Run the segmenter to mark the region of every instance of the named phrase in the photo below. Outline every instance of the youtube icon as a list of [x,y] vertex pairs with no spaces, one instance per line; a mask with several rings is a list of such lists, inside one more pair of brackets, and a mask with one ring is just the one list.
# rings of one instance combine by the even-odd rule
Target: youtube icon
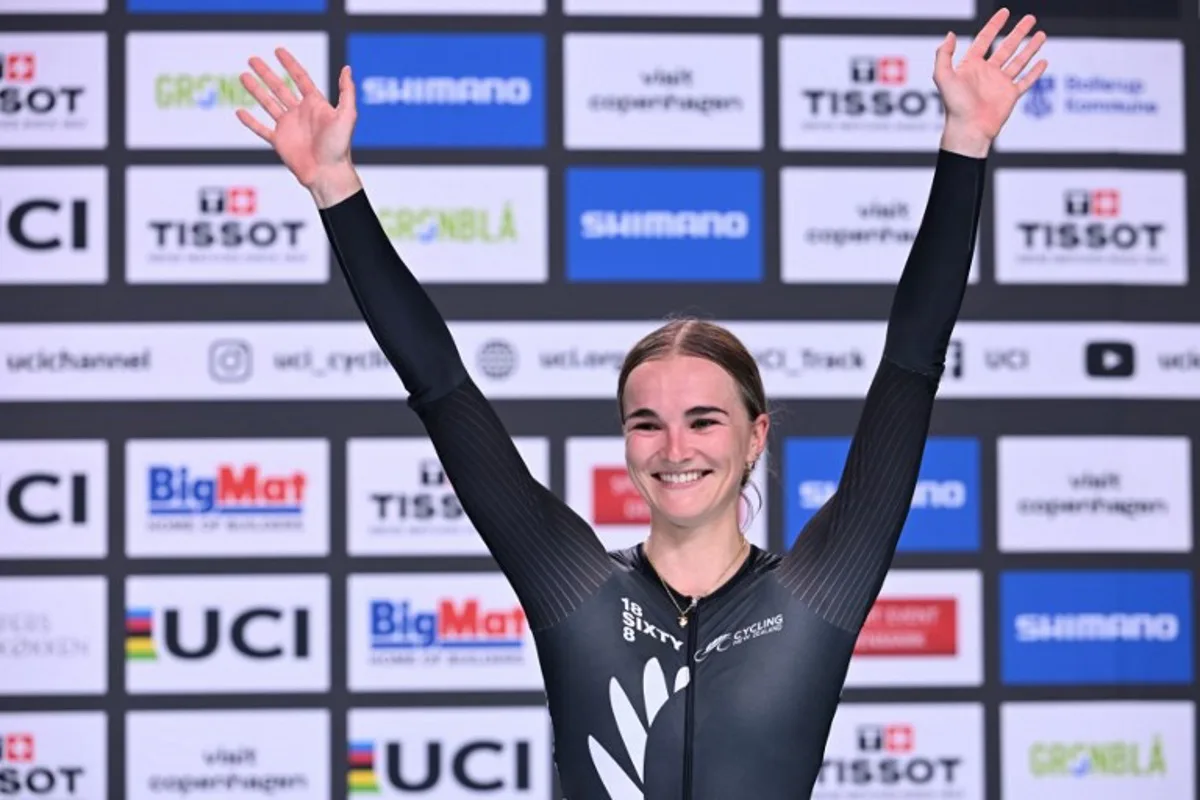
[[1087,374],[1094,377],[1113,378],[1132,377],[1135,366],[1133,345],[1127,342],[1108,341],[1110,342],[1092,342],[1087,345],[1086,352],[1086,366]]

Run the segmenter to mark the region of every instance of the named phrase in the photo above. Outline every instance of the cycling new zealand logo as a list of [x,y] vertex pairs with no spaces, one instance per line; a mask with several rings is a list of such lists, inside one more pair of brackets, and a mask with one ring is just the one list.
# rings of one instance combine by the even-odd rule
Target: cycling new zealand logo
[[545,145],[545,58],[543,37],[535,34],[438,34],[356,34],[348,36],[347,51],[357,90],[358,121],[353,142],[355,147],[539,148]]
[[[902,552],[975,551],[980,548],[980,457],[978,441],[971,438],[931,437],[926,444],[909,513],[897,549]],[[794,438],[787,441],[784,456],[784,485],[787,489],[785,512],[785,546],[790,548],[810,519],[835,492],[842,474],[851,442],[849,437]]]
[[1190,684],[1193,679],[1192,588],[1190,571],[1124,570],[1100,571],[1010,571],[1000,577],[1001,672],[1005,684]]
[[761,172],[747,168],[569,168],[566,178],[566,279],[576,282],[632,281],[643,282],[759,282],[763,276]]

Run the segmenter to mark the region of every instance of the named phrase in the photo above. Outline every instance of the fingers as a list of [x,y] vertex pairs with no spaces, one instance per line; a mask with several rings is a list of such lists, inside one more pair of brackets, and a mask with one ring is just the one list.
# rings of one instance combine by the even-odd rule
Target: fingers
[[1046,39],[1046,34],[1040,31],[1026,42],[1025,46],[1003,67],[1003,72],[1010,77],[1016,78],[1039,50]]
[[356,91],[351,73],[351,69],[348,65],[343,67],[339,74],[338,87],[339,85],[338,109],[339,113],[344,113],[353,116],[356,112]]
[[283,47],[275,49],[276,56],[295,83],[302,96],[313,96],[324,99],[323,93],[314,83],[302,65]]
[[1023,94],[1040,78],[1047,68],[1048,64],[1047,60],[1042,59],[1018,81],[1016,83],[1019,93]]
[[1005,64],[1016,50],[1020,42],[1024,40],[1037,21],[1033,15],[1025,15],[993,52],[989,58],[989,62],[1001,66]]
[[248,128],[269,144],[274,145],[274,137],[273,132],[257,119],[246,109],[237,109],[236,114],[237,118]]
[[1009,12],[1007,8],[1001,8],[994,14],[976,36],[967,51],[966,58],[983,58],[987,51],[1009,17]]
[[260,81],[256,80],[250,73],[244,72],[240,76],[241,83],[271,117],[277,120],[284,113],[285,109]]
[[947,35],[935,52],[934,77],[937,80],[941,80],[951,74],[953,69],[952,60],[956,44],[956,38],[953,32],[948,32]]
[[260,57],[252,57],[249,63],[254,71],[267,86],[285,109],[299,105],[299,101],[291,90]]

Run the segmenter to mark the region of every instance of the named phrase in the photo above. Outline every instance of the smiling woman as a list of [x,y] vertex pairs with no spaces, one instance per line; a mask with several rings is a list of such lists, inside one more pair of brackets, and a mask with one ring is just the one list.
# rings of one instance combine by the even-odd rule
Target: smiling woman
[[331,106],[290,53],[276,52],[301,93],[297,96],[257,57],[243,81],[275,123],[272,129],[239,110],[241,121],[270,144],[316,202],[339,265],[372,334],[403,384],[466,513],[518,596],[536,641],[554,729],[554,755],[564,793],[570,800],[651,798],[789,800],[808,797],[823,765],[823,753],[857,637],[883,583],[911,505],[935,396],[972,261],[988,151],[1018,99],[1046,69],[1044,60],[1024,71],[1045,37],[1032,35],[1033,19],[1027,16],[987,55],[1008,16],[1002,9],[986,24],[956,68],[951,62],[956,40],[949,34],[937,51],[934,77],[948,112],[926,210],[896,290],[884,347],[837,487],[784,555],[750,546],[739,527],[738,500],[770,430],[764,391],[755,360],[728,330],[697,320],[672,321],[643,339],[624,359],[618,389],[628,472],[652,512],[645,543],[608,553],[589,525],[531,474],[496,412],[468,374],[444,320],[389,240],[351,162],[349,148],[355,121],[355,88],[348,68],[340,73],[338,107]]

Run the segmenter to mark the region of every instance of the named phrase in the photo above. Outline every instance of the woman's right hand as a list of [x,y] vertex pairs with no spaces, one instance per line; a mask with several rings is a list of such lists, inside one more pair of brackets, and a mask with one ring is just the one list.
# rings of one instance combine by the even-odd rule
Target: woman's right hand
[[326,208],[356,193],[361,187],[350,158],[351,138],[356,119],[355,89],[348,66],[342,68],[339,77],[339,94],[337,108],[331,105],[300,64],[286,49],[278,48],[275,54],[300,92],[299,99],[262,59],[253,56],[248,63],[262,82],[248,72],[242,73],[241,82],[274,121],[273,130],[259,121],[246,109],[238,109],[236,115],[245,126],[271,145],[299,182],[312,193],[319,207]]

